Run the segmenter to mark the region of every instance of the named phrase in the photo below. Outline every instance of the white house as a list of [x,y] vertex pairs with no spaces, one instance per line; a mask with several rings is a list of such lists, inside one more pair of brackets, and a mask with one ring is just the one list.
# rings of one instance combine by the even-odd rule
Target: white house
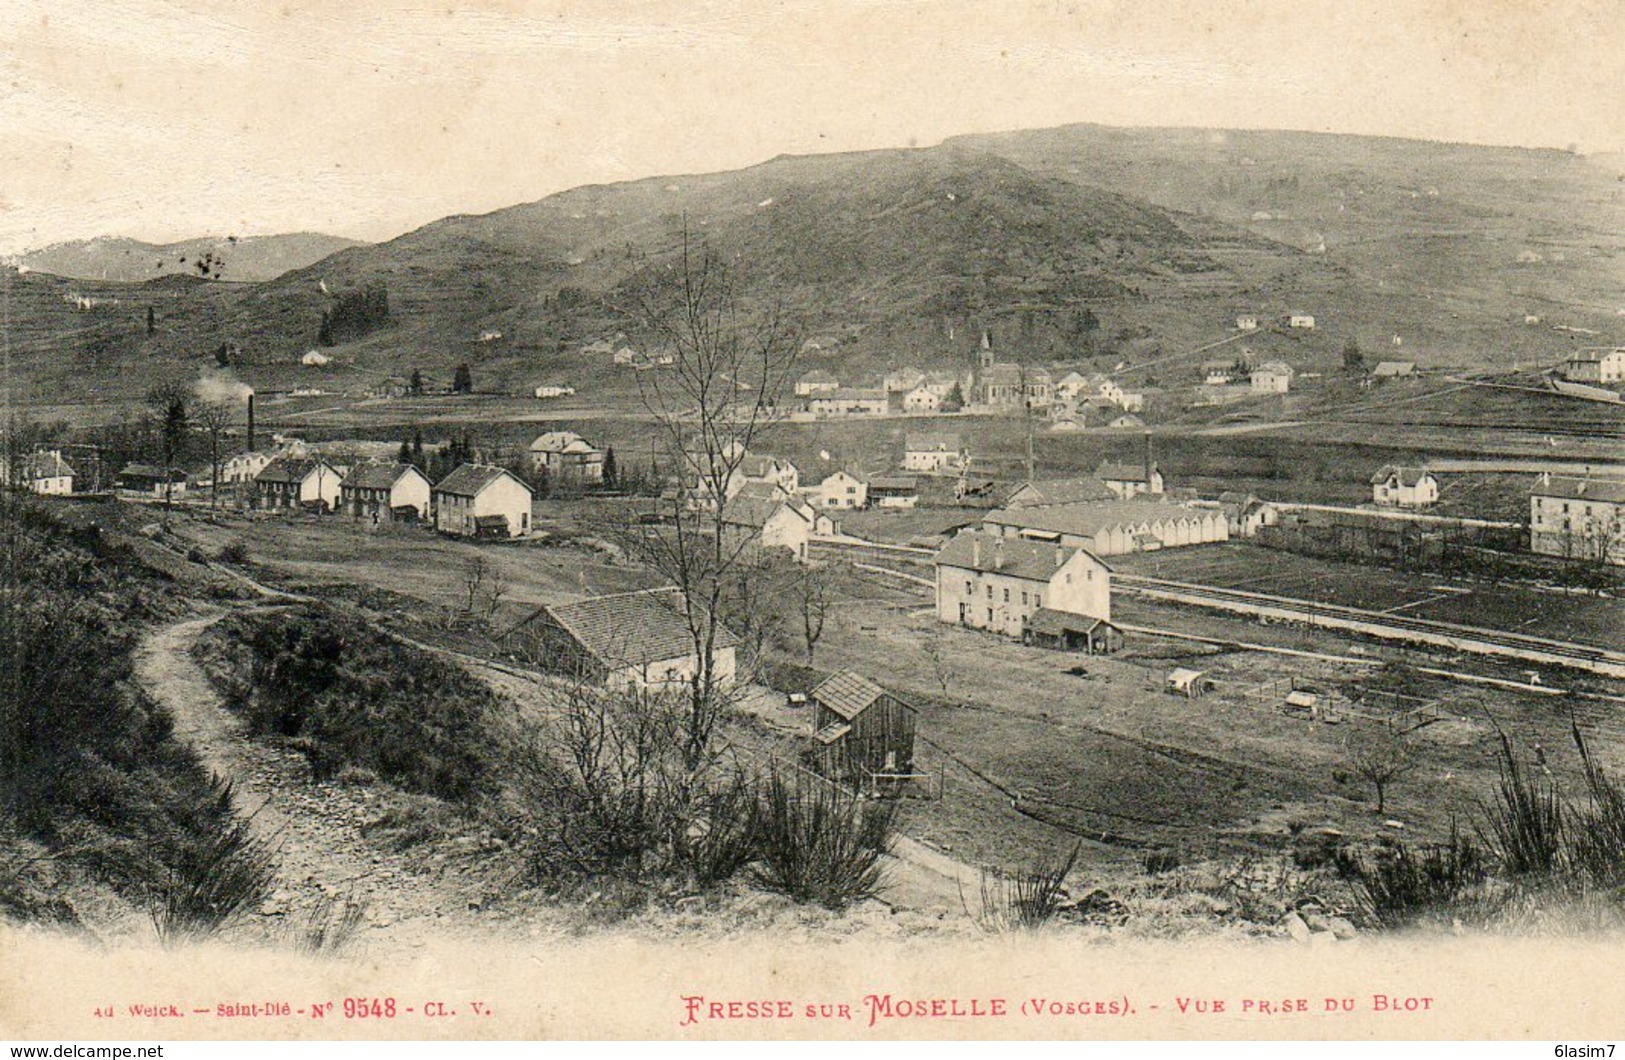
[[318,367],[327,366],[330,362],[330,357],[315,350],[310,350],[301,357],[301,365],[308,367]]
[[903,398],[903,407],[905,412],[913,414],[931,414],[940,411],[942,399],[933,388],[922,383],[904,393]]
[[970,454],[958,433],[944,432],[942,433],[914,434],[905,437],[902,466],[905,471],[959,471],[970,463]]
[[1235,326],[1238,331],[1253,331],[1258,329],[1259,325],[1259,321],[1257,316],[1252,314],[1242,314],[1235,317]]
[[535,397],[539,399],[548,399],[574,395],[577,390],[572,384],[557,382],[543,384],[536,387],[534,393]]
[[794,496],[800,489],[799,468],[788,459],[763,454],[745,453],[739,460],[737,474],[743,484],[759,483],[771,487],[786,496]]
[[1309,314],[1296,313],[1288,316],[1287,321],[1287,327],[1294,329],[1312,330],[1316,327],[1315,317]]
[[273,459],[272,453],[253,451],[233,455],[222,462],[220,482],[228,484],[252,482]]
[[1439,494],[1438,481],[1427,469],[1389,465],[1382,468],[1370,478],[1374,503],[1387,507],[1420,508],[1427,507],[1437,502]]
[[778,548],[787,550],[798,561],[806,561],[815,516],[811,508],[799,498],[774,497],[764,498],[741,492],[724,505],[719,521],[722,531],[734,546],[748,545],[763,549]]
[[1092,389],[1088,379],[1076,371],[1070,371],[1053,384],[1053,393],[1057,402],[1068,403],[1076,402],[1080,396],[1088,396]]
[[845,470],[839,470],[827,477],[819,484],[806,492],[809,501],[816,508],[824,510],[835,509],[864,509],[868,503],[868,481]]
[[837,417],[872,415],[884,415],[888,410],[888,399],[885,389],[842,388],[813,394],[808,401],[808,410],[816,416]]
[[1603,384],[1618,383],[1625,380],[1625,347],[1611,349],[1599,348],[1580,350],[1570,356],[1563,367],[1562,373],[1565,378],[1573,382]]
[[795,385],[795,394],[799,397],[810,397],[818,394],[835,392],[840,389],[840,384],[837,378],[830,372],[820,369],[816,369],[801,376]]
[[513,538],[527,536],[530,530],[532,489],[506,469],[489,465],[468,463],[460,466],[433,487],[432,498],[435,527],[439,532],[474,537]]
[[1115,461],[1105,461],[1097,469],[1094,477],[1106,486],[1118,499],[1127,500],[1143,495],[1159,495],[1164,493],[1164,478],[1156,464],[1148,456],[1142,462],[1134,463]]
[[1289,392],[1294,371],[1289,365],[1279,361],[1271,361],[1258,366],[1251,371],[1250,384],[1252,392],[1256,394],[1284,394]]
[[1093,621],[1110,622],[1110,568],[1088,550],[1026,540],[1008,539],[981,531],[963,531],[947,543],[935,557],[937,617],[938,621],[1015,637],[1027,636],[1033,618],[1044,610]]
[[402,463],[362,463],[353,468],[340,482],[340,502],[343,512],[353,518],[379,524],[403,519],[414,520],[426,519],[430,511],[432,486],[426,476],[414,465]]
[[1530,497],[1530,548],[1535,553],[1589,561],[1625,564],[1625,480],[1543,474]]
[[255,478],[255,507],[267,510],[280,510],[309,507],[325,511],[335,511],[341,498],[340,485],[344,476],[342,471],[321,458],[276,457]]
[[920,385],[925,381],[926,375],[924,371],[916,367],[905,367],[888,370],[883,377],[883,388],[889,392],[905,393]]
[[[17,461],[17,486],[41,495],[65,495],[72,494],[75,472],[61,455],[59,450],[31,452]],[[0,460],[0,482],[10,484],[11,469],[6,461]]]
[[[702,659],[696,649],[685,598],[675,587],[615,594],[544,606],[513,627],[500,638],[507,649],[552,669],[615,690],[677,690],[695,681],[702,671]],[[717,688],[730,687],[736,675],[737,640],[725,626],[719,627],[711,652],[712,678]]]
[[532,470],[539,473],[545,469],[551,482],[570,482],[588,484],[601,482],[603,477],[604,453],[574,432],[568,431],[546,432],[534,439],[529,448]]

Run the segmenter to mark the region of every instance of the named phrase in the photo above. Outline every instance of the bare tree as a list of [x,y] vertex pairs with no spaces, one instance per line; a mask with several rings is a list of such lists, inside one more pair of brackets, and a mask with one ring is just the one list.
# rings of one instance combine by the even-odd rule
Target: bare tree
[[198,422],[204,429],[209,439],[212,471],[211,475],[210,502],[211,507],[218,507],[218,488],[221,469],[221,439],[235,418],[235,408],[232,404],[221,401],[201,401],[196,408],[195,415]]
[[944,698],[950,698],[954,684],[959,676],[945,638],[939,632],[928,636],[923,650],[930,664],[933,677],[941,689]]
[[477,612],[482,589],[490,572],[488,561],[482,556],[469,556],[464,560],[461,570],[465,600],[464,611],[471,616]]
[[1376,813],[1385,813],[1387,789],[1417,767],[1418,762],[1415,745],[1407,738],[1384,725],[1357,737],[1351,737],[1345,748],[1347,764],[1354,773],[1372,785],[1376,796]]
[[485,601],[484,608],[486,621],[491,622],[501,602],[507,595],[511,587],[499,570],[492,568],[489,574],[484,594]]
[[677,488],[655,505],[663,518],[658,529],[630,522],[620,526],[618,535],[628,552],[665,577],[680,590],[698,669],[688,688],[689,699],[684,728],[684,758],[691,772],[703,767],[726,695],[715,664],[729,576],[746,560],[753,543],[744,535],[721,533],[720,515],[742,482],[741,467],[762,432],[781,417],[779,399],[791,379],[798,345],[793,329],[776,306],[754,311],[744,306],[735,274],[709,247],[694,245],[685,229],[675,264],[650,271],[627,310],[649,346],[672,360],[638,375],[641,398],[669,467],[677,469]]
[[803,637],[808,662],[812,662],[816,644],[823,634],[828,616],[832,605],[834,573],[831,567],[804,564],[795,583],[796,602],[801,620]]

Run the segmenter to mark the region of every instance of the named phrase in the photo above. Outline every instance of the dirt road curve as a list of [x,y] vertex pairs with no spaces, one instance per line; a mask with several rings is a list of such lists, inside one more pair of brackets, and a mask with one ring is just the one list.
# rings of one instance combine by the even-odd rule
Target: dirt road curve
[[366,786],[312,783],[303,756],[248,738],[241,721],[229,712],[189,652],[195,640],[223,614],[216,613],[171,624],[148,635],[135,654],[137,680],[172,714],[177,736],[192,746],[207,768],[232,782],[238,809],[278,851],[278,874],[273,900],[229,930],[235,935],[259,939],[285,939],[301,930],[311,909],[326,895],[365,902],[367,924],[358,941],[368,945],[387,941],[388,948],[419,946],[429,939],[506,930],[476,911],[492,897],[491,882],[485,878],[492,866],[474,849],[430,858],[425,866],[411,863],[406,856],[370,843],[359,826],[378,817],[382,810],[378,794]]

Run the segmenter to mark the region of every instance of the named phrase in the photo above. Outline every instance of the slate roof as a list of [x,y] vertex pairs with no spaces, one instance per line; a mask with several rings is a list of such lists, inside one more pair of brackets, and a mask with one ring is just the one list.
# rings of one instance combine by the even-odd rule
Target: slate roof
[[738,471],[744,476],[757,479],[763,478],[771,472],[779,471],[791,466],[790,462],[786,460],[780,460],[774,456],[747,453],[739,460]]
[[[1133,463],[1113,461],[1104,461],[1096,472],[1096,477],[1103,482],[1116,481],[1120,482],[1149,483],[1151,477],[1144,463],[1138,462]],[[1151,470],[1158,470],[1153,462]]]
[[813,690],[811,694],[814,700],[850,722],[887,693],[883,688],[866,678],[852,671],[840,671],[826,679]]
[[1115,500],[1117,495],[1098,478],[1080,478],[1074,479],[1040,480],[1022,484],[1015,488],[1006,504],[1010,507],[1021,508],[1050,505]]
[[[1059,567],[1056,561],[1057,544],[1002,537],[981,531],[967,531],[955,536],[937,555],[934,562],[938,565],[982,572],[995,572],[1023,579],[1047,583]],[[1062,548],[1064,562],[1080,549]],[[979,562],[975,546],[979,539],[981,543]],[[1097,558],[1090,555],[1095,562],[1105,567]]]
[[1619,504],[1625,504],[1625,479],[1610,479],[1551,476],[1549,480],[1538,485],[1532,492],[1535,496]]
[[335,469],[319,458],[300,458],[278,457],[270,462],[256,477],[256,482],[279,483],[300,483],[320,468],[325,467],[329,473],[337,474]]
[[1429,476],[1430,472],[1423,468],[1386,465],[1374,474],[1370,480],[1373,485],[1387,482],[1392,477],[1397,476],[1400,485],[1407,488],[1412,488],[1419,484],[1425,476]]
[[[638,665],[694,655],[693,639],[683,609],[683,597],[676,587],[599,596],[567,603],[546,606],[519,625],[524,625],[544,614],[596,659],[610,666]],[[736,647],[738,642],[725,626],[718,629],[715,648]]]
[[578,434],[570,431],[546,432],[538,437],[530,445],[530,451],[534,453],[547,452],[591,452],[597,449]]
[[364,463],[356,466],[340,483],[341,488],[392,489],[405,475],[418,471],[414,465],[403,463],[384,464],[380,463]]
[[1112,625],[1104,619],[1060,611],[1045,607],[1037,610],[1027,617],[1027,627],[1036,632],[1054,636],[1060,636],[1068,632],[1076,632],[1089,633],[1102,624]]
[[1134,500],[998,510],[988,513],[983,524],[997,526],[1008,525],[1022,529],[1087,537],[1092,537],[1102,530],[1117,527],[1135,528],[1159,522],[1199,519],[1219,515],[1214,511],[1203,512],[1168,503],[1135,499]]
[[918,486],[917,478],[910,476],[886,476],[878,475],[870,478],[868,484],[871,491],[884,492],[917,492]]
[[962,440],[959,433],[916,434],[907,436],[905,440],[905,452],[938,452],[957,453],[962,451]]
[[[502,468],[489,465],[466,463],[456,468],[434,487],[434,492],[463,496],[474,496],[500,478],[506,476],[523,485],[523,483],[509,472]],[[528,493],[530,488],[526,484],[525,488]]]
[[810,519],[808,512],[803,506],[789,502],[782,493],[777,498],[745,497],[737,495],[725,504],[721,520],[723,524],[761,528],[782,508],[788,508],[804,519]]
[[33,452],[26,456],[21,463],[21,475],[32,480],[75,475],[72,468],[57,451]]

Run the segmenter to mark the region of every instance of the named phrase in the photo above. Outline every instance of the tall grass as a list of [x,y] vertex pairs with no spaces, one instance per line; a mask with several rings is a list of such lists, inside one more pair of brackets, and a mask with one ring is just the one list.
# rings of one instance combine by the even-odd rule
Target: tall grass
[[1587,789],[1587,802],[1571,809],[1568,818],[1568,858],[1573,869],[1587,877],[1590,882],[1603,888],[1617,889],[1625,885],[1625,789],[1606,774],[1586,743],[1577,726],[1572,726],[1572,733],[1581,757]]
[[149,912],[160,940],[165,945],[210,937],[239,913],[266,900],[275,872],[275,854],[267,843],[254,835],[248,821],[228,816],[232,799],[231,785],[214,776],[210,783],[224,824],[215,834],[188,846],[170,864],[155,888]]
[[1480,836],[1497,857],[1503,872],[1515,877],[1552,875],[1562,867],[1565,834],[1563,801],[1554,780],[1540,778],[1525,770],[1505,733],[1498,730],[1500,745],[1499,781],[1493,799],[1480,802]]
[[1404,926],[1431,912],[1454,903],[1486,878],[1487,865],[1481,850],[1453,824],[1447,842],[1414,850],[1400,842],[1367,858],[1346,852],[1338,852],[1338,868],[1350,879],[1362,912],[1372,921],[1387,928]]
[[1081,852],[1080,842],[1065,858],[1037,864],[1025,871],[1009,874],[983,871],[981,883],[981,912],[979,923],[987,930],[1001,932],[1036,929],[1053,921],[1059,912],[1066,894],[1065,881],[1072,871]]
[[768,774],[763,787],[762,822],[758,861],[753,874],[759,885],[803,903],[813,903],[837,910],[875,894],[883,881],[884,869],[880,859],[889,849],[895,814],[895,804],[870,801],[848,794],[825,782],[799,777],[791,783],[776,771]]

